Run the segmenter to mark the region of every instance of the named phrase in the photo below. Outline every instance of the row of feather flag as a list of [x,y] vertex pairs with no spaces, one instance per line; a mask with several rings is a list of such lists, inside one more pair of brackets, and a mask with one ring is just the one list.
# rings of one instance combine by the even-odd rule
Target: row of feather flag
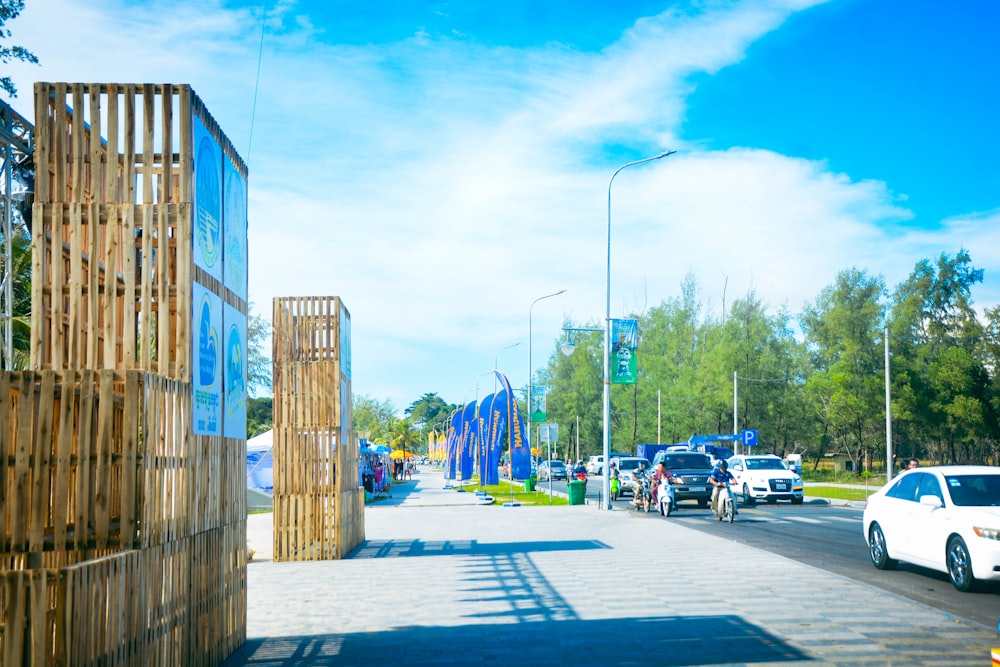
[[510,449],[511,479],[527,479],[531,472],[531,455],[525,434],[526,428],[519,406],[506,377],[499,370],[494,370],[500,385],[501,389],[477,402],[473,401],[453,412],[448,422],[447,431],[443,439],[432,437],[429,443],[433,458],[444,458],[444,478],[451,480],[470,480],[478,463],[481,484],[499,484],[498,470],[505,445]]

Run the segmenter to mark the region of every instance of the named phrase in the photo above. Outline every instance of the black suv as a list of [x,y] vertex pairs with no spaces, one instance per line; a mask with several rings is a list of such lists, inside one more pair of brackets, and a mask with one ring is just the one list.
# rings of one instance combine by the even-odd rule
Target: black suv
[[711,500],[712,488],[709,479],[714,467],[708,455],[697,452],[672,452],[662,451],[655,454],[653,461],[654,470],[658,463],[663,462],[673,478],[673,487],[676,501],[687,500],[696,500],[701,507],[706,507]]

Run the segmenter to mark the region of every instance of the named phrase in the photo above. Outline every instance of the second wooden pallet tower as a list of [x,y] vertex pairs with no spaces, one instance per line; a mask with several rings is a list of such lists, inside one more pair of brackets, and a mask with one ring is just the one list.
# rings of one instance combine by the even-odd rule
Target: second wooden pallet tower
[[364,540],[364,490],[359,486],[358,467],[359,446],[351,421],[350,316],[339,297],[291,297],[275,299],[273,311],[274,469],[274,535],[273,556],[275,561],[322,560],[342,558]]

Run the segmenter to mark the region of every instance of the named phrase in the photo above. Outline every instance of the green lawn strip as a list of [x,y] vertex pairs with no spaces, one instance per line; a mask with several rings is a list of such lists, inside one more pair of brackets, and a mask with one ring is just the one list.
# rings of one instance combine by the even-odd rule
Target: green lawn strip
[[879,487],[873,486],[869,490],[818,485],[819,484],[806,484],[804,493],[808,496],[843,500],[864,501],[871,495],[877,491]]
[[525,491],[523,482],[511,485],[507,484],[487,485],[481,488],[478,483],[478,479],[474,477],[473,479],[467,480],[463,488],[469,493],[482,492],[494,497],[494,505],[502,506],[505,502],[511,502],[512,496],[511,490],[513,490],[513,501],[523,505],[568,505],[568,499],[553,493],[550,500],[547,486],[537,485],[534,491]]

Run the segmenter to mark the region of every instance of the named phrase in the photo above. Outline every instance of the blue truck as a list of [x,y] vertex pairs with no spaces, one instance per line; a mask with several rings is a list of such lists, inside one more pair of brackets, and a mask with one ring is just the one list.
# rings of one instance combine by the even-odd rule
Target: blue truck
[[686,442],[667,444],[653,444],[645,443],[637,445],[636,455],[652,462],[657,452],[666,450],[695,451],[707,454],[715,461],[727,459],[734,455],[733,449],[718,443],[729,443],[738,441],[742,438],[742,434],[717,434],[715,435],[694,435]]

